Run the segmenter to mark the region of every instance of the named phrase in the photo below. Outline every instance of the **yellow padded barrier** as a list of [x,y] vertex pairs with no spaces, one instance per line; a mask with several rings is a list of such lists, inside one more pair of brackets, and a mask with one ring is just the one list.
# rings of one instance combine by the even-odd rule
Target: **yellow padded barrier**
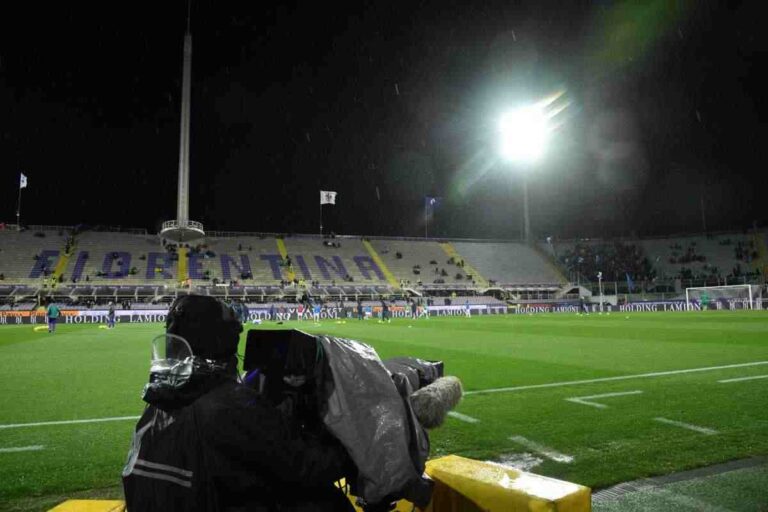
[[579,485],[508,468],[497,465],[452,455],[427,462],[426,472],[436,483],[431,504],[427,509],[428,512],[440,512],[444,511],[459,512],[501,511],[510,512],[589,512],[591,508],[591,492],[589,488]]
[[49,510],[49,512],[125,512],[125,502],[118,500],[68,500]]
[[65,271],[68,265],[70,257],[70,253],[66,253],[63,251],[54,269],[53,275],[52,277],[57,280]]
[[[283,260],[287,259],[288,254],[286,246],[283,239],[279,238],[276,238],[277,247],[280,255]],[[295,278],[295,273],[291,267],[284,267],[284,274],[287,281],[293,282]]]
[[[591,512],[591,490],[584,486],[471,459],[451,455],[426,462],[426,472],[435,482],[432,501],[423,512]],[[123,501],[91,500],[69,500],[53,508],[50,512],[125,512],[125,506]],[[413,504],[401,499],[396,506],[396,512],[409,512],[413,510]],[[355,497],[348,496],[357,511],[361,511],[355,504]]]
[[188,278],[188,249],[184,247],[179,247],[177,250],[178,259],[177,264],[178,272],[177,281],[184,283]]
[[370,242],[364,239],[362,242],[372,259],[379,268],[385,277],[385,278],[390,285],[396,288],[401,287],[397,279],[386,265]]

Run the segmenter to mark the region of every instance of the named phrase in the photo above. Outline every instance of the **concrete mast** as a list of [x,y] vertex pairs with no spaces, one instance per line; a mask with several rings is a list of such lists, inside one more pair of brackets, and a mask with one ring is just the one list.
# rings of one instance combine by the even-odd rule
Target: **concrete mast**
[[189,221],[189,178],[190,170],[189,166],[190,128],[191,82],[192,40],[190,26],[190,20],[191,0],[188,4],[187,26],[184,38],[182,88],[179,159],[178,185],[177,192],[177,217],[175,221],[168,221],[163,223],[161,235],[166,238],[176,241],[189,241],[205,236],[202,223]]
[[189,220],[189,155],[190,107],[192,40],[188,28],[184,38],[183,76],[181,114],[180,139],[179,162],[177,208],[177,219],[180,224]]

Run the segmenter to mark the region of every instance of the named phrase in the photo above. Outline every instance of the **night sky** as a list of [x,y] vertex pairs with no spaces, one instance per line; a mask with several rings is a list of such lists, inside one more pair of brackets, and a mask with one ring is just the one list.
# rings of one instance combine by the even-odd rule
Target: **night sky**
[[[702,201],[708,229],[743,229],[768,223],[765,170],[768,155],[766,81],[768,46],[760,1],[665,0],[572,2],[556,1],[314,2],[266,7],[257,2],[231,4],[198,0],[192,6],[191,218],[217,230],[317,233],[320,189],[338,191],[337,206],[324,208],[325,227],[342,234],[421,236],[424,232],[424,195],[444,198],[430,222],[430,234],[443,236],[517,238],[522,228],[522,175],[529,175],[533,232],[562,237],[666,234],[702,230]],[[20,170],[30,178],[22,198],[22,224],[81,224],[157,228],[161,221],[175,218],[183,35],[186,23],[186,1],[111,3],[4,6],[0,22],[0,221],[14,222]],[[498,159],[496,122],[503,111],[559,92],[564,108],[544,159],[533,167],[517,168]]]

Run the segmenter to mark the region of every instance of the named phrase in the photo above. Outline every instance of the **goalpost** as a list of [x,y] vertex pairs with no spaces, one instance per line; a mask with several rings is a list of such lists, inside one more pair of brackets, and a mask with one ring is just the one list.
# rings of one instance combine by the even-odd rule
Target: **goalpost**
[[715,286],[686,288],[686,310],[701,309],[754,309],[756,296],[759,295],[759,286],[755,286],[747,284],[740,285]]

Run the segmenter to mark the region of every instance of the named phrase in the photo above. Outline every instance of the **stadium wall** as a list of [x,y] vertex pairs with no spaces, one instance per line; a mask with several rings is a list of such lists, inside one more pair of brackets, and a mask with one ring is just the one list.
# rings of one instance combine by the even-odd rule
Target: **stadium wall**
[[[602,312],[614,312],[618,313],[627,312],[678,312],[691,310],[700,311],[704,309],[701,304],[692,303],[689,310],[685,300],[671,300],[665,301],[630,302],[616,305],[603,303]],[[601,313],[601,305],[593,303],[583,306],[571,303],[548,302],[550,303],[529,303],[509,306],[509,314],[562,313]],[[739,300],[717,299],[711,301],[706,310],[712,310],[733,311],[750,309],[748,300]],[[764,310],[768,308],[768,300],[754,299],[754,309]]]
[[[248,321],[259,320],[297,320],[301,314],[302,319],[311,320],[311,312],[298,305],[272,309],[268,306],[256,308],[249,308]],[[136,323],[165,322],[168,309],[155,309],[153,310],[115,310],[116,323]],[[62,310],[59,324],[99,324],[107,322],[107,310]],[[41,325],[46,324],[45,311],[0,311],[0,325]],[[323,307],[319,317],[324,320],[339,320],[356,317],[355,308]],[[466,315],[464,306],[429,306],[427,309],[429,316],[462,316]],[[478,305],[470,305],[471,316],[507,314],[507,306]],[[400,306],[389,307],[391,318],[406,318],[411,316],[410,309]],[[381,307],[366,308],[366,313],[377,318],[381,312]]]
[[[470,305],[470,316],[499,315],[503,314],[590,313],[596,314],[602,312],[598,303],[582,306],[569,302],[543,302],[519,304],[507,306],[489,305]],[[635,302],[617,305],[604,304],[602,309],[604,313],[651,312],[681,312],[689,310],[684,300],[673,300],[669,301]],[[311,320],[311,312],[300,305],[287,307],[272,307],[266,306],[248,309],[248,321],[261,320],[271,320],[284,321],[301,319]],[[117,323],[140,323],[165,322],[168,309],[155,309],[153,310],[117,310],[115,314]],[[70,310],[62,310],[60,324],[99,324],[107,322],[107,310]],[[44,310],[38,311],[0,311],[0,325],[43,325],[46,321]],[[355,308],[329,307],[322,307],[320,315],[321,320],[332,320],[355,319],[357,313]],[[740,300],[717,299],[710,302],[708,310],[731,311],[750,310],[748,301]],[[430,317],[448,316],[466,316],[465,306],[459,305],[451,306],[427,306],[427,312]],[[402,306],[391,306],[389,309],[391,318],[408,318],[412,316],[409,308]],[[753,309],[760,310],[768,310],[768,300],[758,298],[754,300]],[[381,307],[368,307],[364,309],[367,316],[378,318],[381,312]],[[702,311],[701,305],[693,303],[690,310]]]

